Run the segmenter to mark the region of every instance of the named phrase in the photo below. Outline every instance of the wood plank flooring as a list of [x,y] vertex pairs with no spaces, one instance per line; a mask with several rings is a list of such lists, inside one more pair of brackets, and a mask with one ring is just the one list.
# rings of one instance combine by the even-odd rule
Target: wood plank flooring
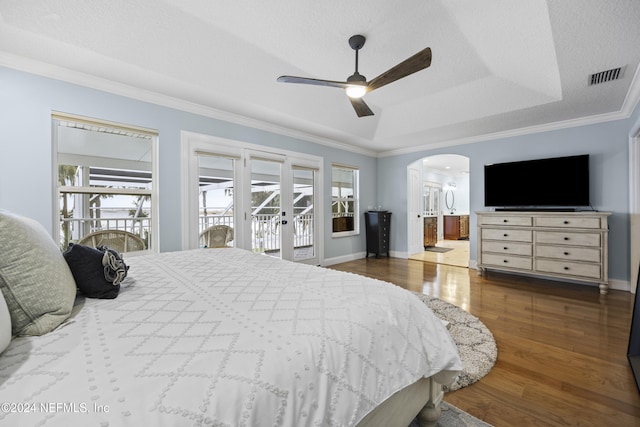
[[451,251],[443,253],[428,251],[412,254],[409,259],[450,265],[462,267],[469,267],[469,240],[441,240],[434,246],[441,248],[451,248]]
[[476,270],[427,262],[384,257],[379,259],[370,258],[357,260],[329,267],[337,270],[348,271],[387,281],[407,289],[431,295],[457,305],[481,319],[493,334],[498,346],[498,360],[491,372],[477,383],[445,395],[446,401],[497,427],[554,426],[608,426],[623,427],[640,426],[640,396],[626,357],[634,294],[613,290],[601,297],[596,287],[489,272],[486,277],[478,276]]

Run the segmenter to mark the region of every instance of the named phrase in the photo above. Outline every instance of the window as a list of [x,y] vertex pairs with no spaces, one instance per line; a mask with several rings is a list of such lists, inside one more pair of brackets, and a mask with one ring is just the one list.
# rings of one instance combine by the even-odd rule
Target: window
[[332,165],[332,226],[333,236],[352,235],[358,233],[359,227],[359,204],[358,193],[359,183],[358,178],[359,170],[353,167],[338,165]]
[[57,210],[59,214],[60,246],[65,250],[70,242],[77,242],[88,234],[108,230],[119,230],[129,232],[143,239],[148,250],[157,246],[154,230],[157,223],[156,199],[154,195],[154,157],[157,132],[58,113],[52,115],[53,123],[53,136],[56,153]]

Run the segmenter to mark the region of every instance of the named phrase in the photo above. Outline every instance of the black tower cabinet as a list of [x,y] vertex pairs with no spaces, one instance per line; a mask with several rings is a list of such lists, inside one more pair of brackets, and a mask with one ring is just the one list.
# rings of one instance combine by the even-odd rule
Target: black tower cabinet
[[389,257],[390,227],[390,223],[391,213],[386,211],[370,211],[365,213],[366,235],[366,248],[367,252],[366,257],[368,257],[369,253],[375,253],[377,258],[379,258],[381,253],[386,253]]

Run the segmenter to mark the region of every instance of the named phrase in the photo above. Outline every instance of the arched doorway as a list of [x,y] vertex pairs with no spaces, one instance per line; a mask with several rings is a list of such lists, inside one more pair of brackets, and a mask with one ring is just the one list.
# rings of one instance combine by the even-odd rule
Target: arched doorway
[[469,261],[469,159],[463,155],[445,154],[426,157],[407,166],[408,236],[408,257],[413,259],[468,267]]

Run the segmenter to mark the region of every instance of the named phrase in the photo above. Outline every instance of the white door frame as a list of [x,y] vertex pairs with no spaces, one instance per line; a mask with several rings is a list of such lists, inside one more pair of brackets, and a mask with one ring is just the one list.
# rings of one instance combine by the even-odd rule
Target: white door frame
[[[291,175],[291,168],[295,166],[305,167],[317,171],[316,189],[314,193],[314,231],[315,257],[299,262],[322,265],[324,258],[323,243],[325,215],[323,206],[323,173],[324,163],[322,157],[212,136],[185,131],[181,131],[182,200],[182,250],[198,248],[198,216],[199,202],[198,197],[199,153],[224,156],[236,159],[238,167],[234,167],[234,180],[238,188],[249,188],[251,175],[244,162],[251,157],[283,160],[284,164],[282,171],[283,176]],[[238,205],[234,212],[234,223],[244,225],[233,231],[237,246],[251,251],[251,240],[246,230],[244,213],[249,211],[248,218],[250,222],[250,196],[248,197],[238,197],[235,201]],[[284,202],[292,199],[292,195],[283,195]],[[293,228],[293,211],[291,211],[291,224]],[[289,258],[293,259],[292,251]]]
[[408,226],[407,229],[408,255],[424,252],[424,225],[422,216],[423,212],[422,201],[423,196],[422,173],[422,169],[410,166],[407,168],[408,196],[407,222]]
[[[199,225],[198,221],[199,201],[198,187],[199,175],[199,161],[198,156],[202,153],[212,155],[220,155],[239,160],[242,155],[242,150],[234,146],[234,141],[190,132],[181,131],[181,164],[182,176],[181,180],[182,188],[181,214],[182,250],[194,249],[199,247]],[[240,214],[241,209],[234,209],[234,223],[239,224],[241,219]],[[243,241],[242,230],[234,230],[234,240]],[[234,165],[234,182],[238,182],[241,177],[237,165]],[[242,201],[237,199],[234,202],[241,205]]]
[[[287,162],[286,156],[276,153],[255,150],[253,149],[246,149],[244,155],[245,162],[243,174],[244,178],[243,180],[244,184],[241,188],[245,189],[251,187],[253,172],[252,166],[254,161],[264,161],[278,163],[280,167],[279,182],[278,182],[280,201],[280,213],[287,210],[290,203],[290,198],[282,188],[288,189],[291,184],[287,171]],[[251,202],[252,196],[252,191],[241,191],[243,198],[243,215],[242,222],[245,233],[245,238],[242,242],[242,247],[249,250],[253,250],[250,230],[252,225],[253,209]],[[280,226],[280,240],[279,244],[280,248],[280,257],[284,259],[292,259],[293,249],[285,246],[289,243],[287,237],[290,227]]]

